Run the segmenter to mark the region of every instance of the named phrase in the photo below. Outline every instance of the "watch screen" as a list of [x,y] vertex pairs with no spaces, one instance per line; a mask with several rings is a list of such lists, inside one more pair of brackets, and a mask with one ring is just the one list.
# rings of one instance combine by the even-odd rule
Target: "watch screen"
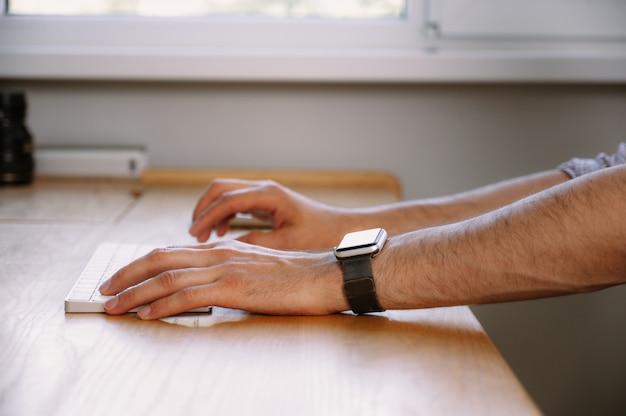
[[340,243],[336,250],[340,251],[343,249],[350,248],[350,249],[367,246],[375,245],[378,239],[381,232],[381,228],[374,228],[376,229],[365,230],[346,234]]

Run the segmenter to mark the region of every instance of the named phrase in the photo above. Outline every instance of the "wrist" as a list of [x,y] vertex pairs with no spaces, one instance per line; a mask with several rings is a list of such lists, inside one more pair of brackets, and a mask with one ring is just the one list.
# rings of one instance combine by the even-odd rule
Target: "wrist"
[[323,314],[329,314],[347,311],[350,310],[350,306],[343,292],[343,272],[340,264],[331,251],[326,257],[323,269],[319,275],[324,277],[323,282],[324,289],[322,293],[323,298],[321,304],[325,305],[326,310]]
[[351,232],[345,235],[340,242],[334,249],[334,254],[341,266],[343,273],[343,291],[351,310],[357,314],[361,314],[384,311],[378,300],[372,267],[372,258],[381,252],[387,240],[387,232],[382,228],[369,229]]

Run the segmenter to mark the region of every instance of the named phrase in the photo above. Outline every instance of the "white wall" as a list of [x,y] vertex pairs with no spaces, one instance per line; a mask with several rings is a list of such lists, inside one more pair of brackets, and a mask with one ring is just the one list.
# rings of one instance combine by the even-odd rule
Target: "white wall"
[[[626,140],[626,85],[564,85],[344,84],[126,83],[3,81],[0,88],[21,88],[27,91],[30,104],[29,123],[39,145],[61,144],[100,145],[142,145],[148,150],[150,166],[159,167],[360,169],[367,168],[393,170],[402,180],[407,198],[443,195],[512,176],[551,168],[573,156],[590,157],[601,151],[612,152],[619,140]],[[626,291],[620,287],[592,295],[474,308],[487,330],[543,410],[550,414],[623,413],[626,407],[621,390],[626,383],[626,343],[623,319]]]
[[429,196],[456,191],[506,177],[552,167],[573,155],[590,157],[599,151],[611,151],[626,129],[626,86],[470,85],[219,84],[95,83],[5,83],[6,87],[25,88],[30,102],[30,124],[39,145],[56,144],[107,145],[126,144],[146,146],[151,166],[283,168],[368,168],[394,170],[403,180],[407,197]]

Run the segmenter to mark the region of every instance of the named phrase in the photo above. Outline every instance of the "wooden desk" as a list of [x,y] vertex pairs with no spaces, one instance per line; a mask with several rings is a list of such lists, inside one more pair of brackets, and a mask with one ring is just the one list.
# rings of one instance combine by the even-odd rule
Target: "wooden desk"
[[[38,180],[30,187],[0,189],[0,415],[247,415],[284,415],[535,414],[539,412],[467,306],[415,311],[390,311],[378,316],[272,317],[218,308],[205,317],[188,316],[143,323],[132,314],[114,318],[101,314],[64,314],[63,299],[99,242],[110,241],[162,244],[193,243],[187,232],[192,208],[203,187],[195,185],[181,186],[147,185],[135,182]],[[318,187],[300,190],[317,198],[347,205],[376,204],[396,199],[394,194],[382,189],[331,190]]]

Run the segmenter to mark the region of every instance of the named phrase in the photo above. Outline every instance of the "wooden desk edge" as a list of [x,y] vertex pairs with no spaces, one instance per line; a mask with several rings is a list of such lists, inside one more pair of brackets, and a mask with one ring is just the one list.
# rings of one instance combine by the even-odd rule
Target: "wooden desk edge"
[[382,171],[352,171],[300,170],[242,170],[232,169],[214,170],[192,169],[148,169],[143,172],[141,179],[143,184],[152,185],[195,184],[207,184],[211,181],[218,178],[232,178],[250,180],[270,179],[289,187],[320,187],[341,188],[345,187],[362,188],[377,188],[390,189],[398,200],[403,199],[403,191],[399,179],[393,173]]

